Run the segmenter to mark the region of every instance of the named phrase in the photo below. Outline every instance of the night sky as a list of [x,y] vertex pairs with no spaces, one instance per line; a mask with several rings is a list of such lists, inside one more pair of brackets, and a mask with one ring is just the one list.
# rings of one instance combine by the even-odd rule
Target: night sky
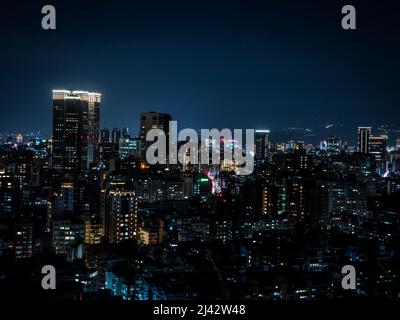
[[[280,131],[282,127],[320,127],[327,123],[333,123],[338,134],[347,135],[354,132],[357,125],[399,124],[400,110],[399,84],[400,68],[400,5],[393,1],[314,1],[310,0],[242,1],[206,1],[202,0],[170,1],[83,1],[24,1],[16,0],[1,4],[0,33],[2,42],[0,54],[0,132],[40,131],[46,134],[51,134],[52,114],[51,89],[75,89],[101,92],[103,96],[101,111],[101,126],[116,127],[128,126],[137,134],[139,123],[139,112],[150,110],[169,113],[178,121],[179,127],[204,128],[267,128]],[[346,4],[353,4],[357,10],[357,30],[346,31],[341,28],[341,7]],[[43,30],[41,26],[41,7],[45,4],[55,5],[57,12],[57,30]]]

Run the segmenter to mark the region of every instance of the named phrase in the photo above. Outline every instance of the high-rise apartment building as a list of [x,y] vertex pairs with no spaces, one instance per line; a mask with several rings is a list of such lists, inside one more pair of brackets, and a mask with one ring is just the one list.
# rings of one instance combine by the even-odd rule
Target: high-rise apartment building
[[15,258],[18,259],[24,258],[28,258],[32,257],[33,253],[34,242],[33,235],[33,223],[25,223],[21,224],[15,224],[15,236],[14,240],[15,254]]
[[135,191],[111,190],[103,190],[102,193],[101,217],[102,217],[105,234],[109,238],[110,242],[118,242],[125,240],[136,238],[137,218],[137,203]]
[[55,254],[60,255],[67,255],[70,259],[81,255],[78,251],[80,250],[78,245],[83,243],[85,239],[85,223],[80,219],[75,217],[70,219],[55,219],[52,224],[52,244]]

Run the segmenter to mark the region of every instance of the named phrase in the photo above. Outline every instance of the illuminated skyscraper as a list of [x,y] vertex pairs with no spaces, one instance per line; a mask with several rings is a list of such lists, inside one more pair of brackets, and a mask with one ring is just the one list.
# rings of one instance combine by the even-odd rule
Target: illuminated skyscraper
[[87,166],[93,163],[98,163],[99,151],[100,129],[100,110],[101,94],[97,93],[92,93],[84,91],[73,91],[73,94],[79,96],[84,104],[88,106],[88,147]]
[[387,159],[387,153],[386,149],[387,145],[387,136],[385,135],[381,135],[379,136],[370,136],[369,141],[369,153],[373,155],[375,159],[376,163],[377,171],[378,173],[383,175],[386,171]]
[[369,140],[371,133],[371,127],[359,127],[358,130],[358,152],[366,154],[370,153],[369,152]]
[[268,158],[269,144],[269,135],[270,131],[268,130],[255,130],[255,160],[258,162],[262,162],[267,160]]
[[79,172],[87,169],[89,164],[97,161],[97,157],[99,137],[99,108],[101,95],[97,93],[92,93],[81,91],[53,90],[53,126],[52,149],[52,168],[59,173],[68,173]]

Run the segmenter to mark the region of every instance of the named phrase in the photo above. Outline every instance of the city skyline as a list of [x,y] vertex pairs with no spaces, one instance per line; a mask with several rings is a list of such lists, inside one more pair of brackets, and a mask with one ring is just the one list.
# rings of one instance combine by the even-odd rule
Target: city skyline
[[149,305],[148,315],[247,316],[270,305],[288,306],[304,302],[355,305],[359,302],[400,302],[400,97],[398,85],[400,46],[400,2],[393,0],[368,1],[262,0],[133,0],[60,0],[45,1],[17,0],[2,5],[0,30],[3,46],[0,55],[1,116],[0,121],[0,302],[68,302],[88,305],[129,302],[134,312]]
[[[45,31],[40,28],[40,6],[27,1],[20,1],[16,18],[5,16],[2,20],[2,35],[9,45],[1,52],[2,70],[0,86],[6,93],[2,102],[2,111],[8,115],[0,120],[0,132],[31,130],[50,134],[48,107],[52,88],[83,88],[104,93],[102,105],[103,119],[102,127],[137,127],[139,111],[150,110],[172,114],[177,121],[193,128],[209,127],[266,128],[276,131],[285,127],[322,128],[326,125],[333,125],[339,135],[351,135],[354,126],[389,124],[399,117],[396,78],[399,68],[397,61],[399,50],[396,38],[400,27],[390,15],[399,7],[395,2],[385,1],[379,5],[386,9],[378,13],[357,0],[353,4],[357,7],[359,27],[350,33],[340,28],[340,3],[284,2],[272,5],[255,1],[251,6],[236,1],[226,8],[223,3],[215,4],[173,1],[166,6],[161,3],[144,4],[119,2],[111,4],[106,1],[95,5],[90,0],[80,4],[80,14],[75,14],[73,9],[77,2],[55,1],[58,23],[56,30]],[[15,4],[7,3],[9,13],[16,10]],[[75,23],[72,27],[68,22],[73,15]],[[101,28],[94,22],[101,19]],[[71,50],[76,45],[80,50]]]
[[[357,137],[360,133],[354,133],[355,128],[368,128],[371,134],[372,130],[376,134],[382,134],[390,136],[389,141],[394,145],[400,132],[400,128],[392,124],[384,124],[373,126],[352,126],[349,133],[340,136],[340,130],[332,123],[325,123],[324,125],[315,128],[309,127],[286,127],[273,130],[265,126],[250,129],[261,132],[267,130],[275,143],[293,140],[302,140],[306,143],[311,144],[317,144],[328,140],[329,137],[338,136],[344,142],[350,144],[357,144]],[[100,108],[100,100],[103,94],[99,92],[91,92],[85,89],[79,88],[73,89],[52,89],[53,101],[56,94],[64,97],[70,94],[79,96],[88,103],[88,108],[94,109],[94,103],[96,103],[95,112],[88,113],[88,120],[91,123],[96,120],[96,127],[90,126],[91,134],[95,134],[95,138],[93,141],[97,142],[101,141],[100,131],[104,129],[111,130],[119,129],[128,130],[127,135],[143,139],[143,115],[155,113],[169,117],[166,121],[171,120],[171,114],[160,112],[154,110],[150,110],[146,112],[139,112],[133,125],[127,126],[107,126],[100,116],[102,105]],[[25,135],[34,134],[40,134],[42,138],[52,138],[54,133],[54,129],[48,133],[41,131],[32,131],[28,129],[21,131],[14,130],[7,132],[0,132],[0,134],[21,134]],[[178,122],[178,128],[181,129],[188,127],[183,124]],[[227,126],[214,129],[221,130],[225,128],[232,129]],[[193,128],[194,130],[199,131],[206,128]],[[289,135],[285,139],[280,136],[285,134]],[[92,146],[90,154],[93,154],[93,148],[96,146]],[[165,124],[159,128],[165,127]],[[387,131],[391,133],[388,135]]]
[[[324,127],[319,131],[311,128],[289,127],[281,128],[277,130],[272,130],[261,126],[257,128],[251,128],[255,133],[267,131],[269,135],[270,142],[276,144],[294,141],[301,141],[310,145],[318,145],[327,141],[332,138],[338,138],[347,145],[357,147],[359,133],[356,132],[360,128],[366,128],[363,126],[355,126],[351,128],[352,132],[344,135],[340,135],[334,130],[323,132]],[[366,127],[371,129],[375,133],[370,137],[386,136],[389,142],[388,147],[397,145],[400,133],[400,129],[392,125],[382,125],[378,126],[372,126]],[[117,130],[122,135],[116,139],[118,140],[123,137],[122,131],[128,130],[128,136],[136,139],[140,139],[140,112],[137,121],[138,123],[128,127],[124,126],[114,126],[100,125],[100,132],[107,130],[110,132],[110,141],[114,140],[111,136],[112,132]],[[52,138],[53,132],[48,133],[26,129],[21,131],[13,130],[6,132],[0,132],[0,136],[6,137],[7,136],[35,137],[39,137],[47,140]],[[209,130],[214,129],[219,130],[232,128],[226,126],[219,128],[190,128],[199,133],[202,130]],[[184,124],[178,123],[179,129],[183,129],[187,128]],[[157,111],[151,110],[144,113],[158,113]],[[100,135],[98,142],[103,141]],[[385,131],[389,130],[390,134]]]

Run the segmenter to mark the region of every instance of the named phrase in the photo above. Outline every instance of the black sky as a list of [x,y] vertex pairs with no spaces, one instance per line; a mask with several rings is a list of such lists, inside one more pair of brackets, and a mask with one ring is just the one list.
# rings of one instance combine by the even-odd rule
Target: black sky
[[[359,125],[377,125],[381,123],[399,123],[400,19],[400,5],[393,1],[335,1],[331,0],[221,1],[188,0],[184,1],[87,1],[81,0],[36,2],[15,0],[2,3],[0,33],[2,44],[0,54],[0,132],[41,131],[50,135],[52,118],[51,93],[52,88],[90,90],[102,92],[101,126],[128,126],[137,132],[139,112],[152,110],[171,113],[181,127],[204,128],[268,128],[275,130],[290,126],[315,128],[329,122],[345,126],[337,129],[338,133],[346,135]],[[57,9],[57,30],[51,31],[41,29],[41,6],[52,3]],[[341,28],[341,6],[352,3],[357,9],[357,30],[346,31]]]

